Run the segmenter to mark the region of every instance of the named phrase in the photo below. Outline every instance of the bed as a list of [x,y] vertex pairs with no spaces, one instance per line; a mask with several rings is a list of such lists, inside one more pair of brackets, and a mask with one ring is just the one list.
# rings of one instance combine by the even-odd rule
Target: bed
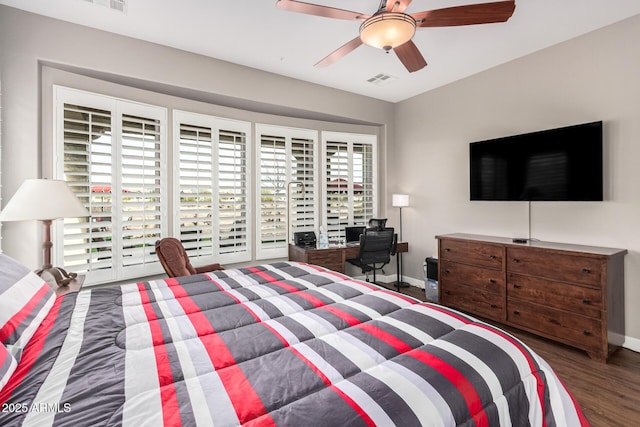
[[0,426],[56,426],[374,426],[570,426],[589,425],[580,408],[547,363],[516,338],[499,329],[461,313],[433,304],[429,304],[311,264],[282,262],[183,277],[92,289],[56,297],[47,284],[11,258],[0,256]]

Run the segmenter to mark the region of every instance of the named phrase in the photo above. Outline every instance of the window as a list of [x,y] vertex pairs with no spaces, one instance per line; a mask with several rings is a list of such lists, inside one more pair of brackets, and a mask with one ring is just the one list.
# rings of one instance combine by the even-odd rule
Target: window
[[174,111],[175,151],[174,159],[177,163],[175,215],[174,229],[178,231],[181,240],[190,258],[197,259],[200,264],[213,262],[228,263],[247,261],[251,260],[249,225],[249,169],[248,138],[251,128],[250,123],[179,111]]
[[266,259],[288,256],[288,245],[287,236],[291,240],[295,230],[314,231],[318,226],[318,212],[316,200],[318,176],[315,166],[318,156],[317,131],[265,125],[256,125],[256,139],[259,143],[257,161],[259,165],[258,178],[258,185],[259,190],[257,227],[259,242],[257,246],[257,259]]
[[193,263],[199,265],[215,262],[227,264],[288,257],[288,246],[296,231],[317,231],[321,224],[326,225],[331,239],[342,237],[345,225],[363,225],[376,213],[376,136],[338,132],[323,132],[321,145],[320,131],[240,121],[179,110],[172,110],[171,133],[167,135],[169,109],[63,87],[54,86],[54,134],[53,177],[66,181],[91,214],[90,218],[69,218],[54,224],[54,259],[56,264],[86,275],[86,284],[105,283],[149,276],[164,272],[155,253],[155,242],[162,237],[174,236],[180,239]]
[[166,170],[164,163],[166,144],[166,109],[59,87],[54,87],[54,96],[57,115],[55,121],[57,159],[63,159],[54,165],[54,178],[64,179],[91,213],[91,217],[65,219],[63,226],[56,229],[57,241],[65,244],[54,246],[56,263],[87,274],[87,283],[120,280],[162,272],[162,268],[155,254],[154,243],[167,232],[166,209]]
[[376,198],[377,180],[376,165],[376,136],[368,135],[329,132],[323,132],[323,178],[324,186],[323,209],[326,216],[327,231],[329,239],[339,239],[344,238],[344,226],[365,225],[370,218],[375,216],[377,203]]

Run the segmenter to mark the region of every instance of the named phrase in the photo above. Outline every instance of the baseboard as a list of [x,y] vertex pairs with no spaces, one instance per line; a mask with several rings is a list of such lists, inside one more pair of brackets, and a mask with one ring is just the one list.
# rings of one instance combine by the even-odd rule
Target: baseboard
[[640,339],[627,336],[626,336],[623,344],[622,347],[631,350],[635,352],[639,352],[640,354]]

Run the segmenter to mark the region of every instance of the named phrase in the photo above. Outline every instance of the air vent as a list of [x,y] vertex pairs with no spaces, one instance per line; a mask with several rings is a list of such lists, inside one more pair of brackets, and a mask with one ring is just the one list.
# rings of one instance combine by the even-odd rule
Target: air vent
[[127,0],[85,0],[86,1],[98,5],[110,8],[110,9],[124,13],[126,13]]
[[386,85],[398,79],[397,77],[382,73],[380,73],[375,76],[368,79],[367,81],[370,83],[380,86]]

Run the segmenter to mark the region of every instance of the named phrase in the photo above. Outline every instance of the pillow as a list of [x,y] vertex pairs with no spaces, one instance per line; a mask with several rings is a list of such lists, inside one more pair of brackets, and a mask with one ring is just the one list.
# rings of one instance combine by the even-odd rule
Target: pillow
[[0,344],[0,391],[6,385],[17,365],[14,357],[8,351],[4,345]]
[[22,352],[42,321],[47,315],[55,300],[55,294],[49,285],[37,275],[15,260],[5,255],[0,255],[0,341],[17,362],[19,362]]

